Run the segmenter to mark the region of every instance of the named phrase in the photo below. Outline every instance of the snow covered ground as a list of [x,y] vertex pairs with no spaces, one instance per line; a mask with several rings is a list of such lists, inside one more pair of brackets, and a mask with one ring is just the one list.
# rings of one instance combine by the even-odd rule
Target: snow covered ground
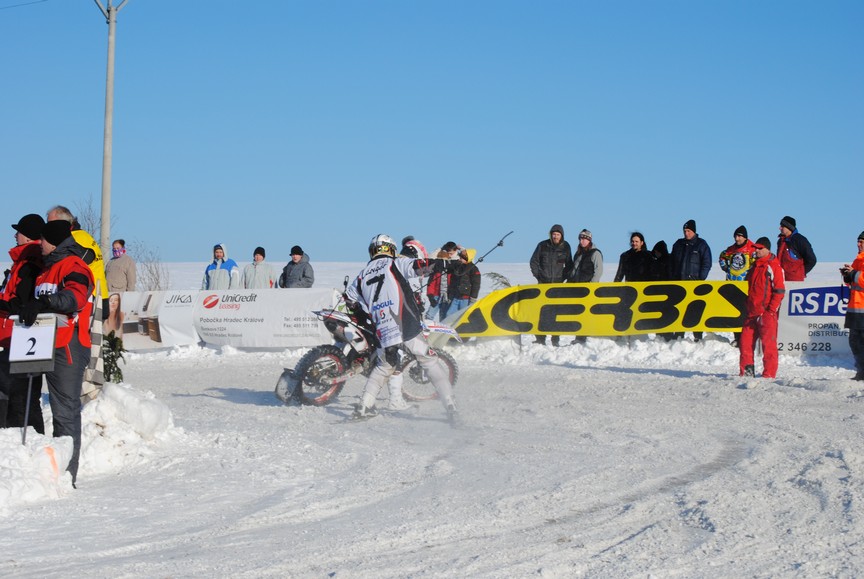
[[[345,421],[362,388],[362,379],[352,379],[337,402],[325,408],[283,407],[271,393],[281,370],[295,365],[303,350],[264,353],[192,348],[127,356],[124,385],[112,385],[84,410],[85,434],[78,490],[51,467],[68,456],[68,443],[30,433],[23,448],[19,429],[0,431],[0,528],[3,537],[1,576],[193,577],[395,577],[750,576],[853,577],[864,573],[864,456],[861,383],[851,381],[852,359],[781,357],[778,380],[737,378],[737,354],[726,335],[708,335],[702,343],[589,338],[586,344],[556,348],[505,339],[451,348],[461,368],[456,391],[466,427],[451,430],[439,402],[424,402],[416,410],[357,423]],[[344,265],[315,264],[319,281],[338,286]],[[820,264],[817,274],[834,284],[838,264]],[[518,283],[523,270],[488,266]]]

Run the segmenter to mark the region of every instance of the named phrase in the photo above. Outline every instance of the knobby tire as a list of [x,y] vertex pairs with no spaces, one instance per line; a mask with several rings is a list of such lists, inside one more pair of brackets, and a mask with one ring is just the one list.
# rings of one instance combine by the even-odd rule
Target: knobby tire
[[[433,400],[438,398],[438,394],[427,374],[413,356],[403,369],[403,398],[409,401],[418,401]],[[459,373],[456,361],[448,352],[438,349],[434,349],[438,357],[447,369],[450,383],[455,388]]]
[[333,385],[320,383],[322,378],[330,379],[345,373],[348,368],[348,363],[341,349],[332,345],[322,345],[312,349],[303,356],[294,369],[294,374],[299,380],[296,394],[302,404],[314,406],[323,406],[333,401],[339,394],[344,387],[345,381]]

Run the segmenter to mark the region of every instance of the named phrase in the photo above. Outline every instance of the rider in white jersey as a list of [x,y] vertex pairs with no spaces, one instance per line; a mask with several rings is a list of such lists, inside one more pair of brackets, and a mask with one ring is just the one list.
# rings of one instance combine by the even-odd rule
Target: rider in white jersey
[[346,290],[347,305],[356,310],[359,306],[373,321],[379,342],[377,362],[367,381],[361,401],[353,414],[357,419],[376,414],[374,406],[378,393],[393,373],[401,369],[399,352],[400,346],[411,352],[428,374],[452,422],[456,420],[456,410],[447,369],[427,343],[423,335],[422,316],[408,279],[427,275],[437,268],[444,268],[444,260],[411,259],[406,257],[396,257],[397,246],[389,236],[381,234],[374,237],[369,246],[370,261]]

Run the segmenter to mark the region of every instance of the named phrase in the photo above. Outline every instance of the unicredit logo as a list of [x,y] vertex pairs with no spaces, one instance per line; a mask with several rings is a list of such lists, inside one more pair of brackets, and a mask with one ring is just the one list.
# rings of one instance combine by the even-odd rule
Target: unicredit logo
[[219,302],[219,297],[215,295],[211,295],[204,298],[203,302],[203,306],[208,309],[215,307]]

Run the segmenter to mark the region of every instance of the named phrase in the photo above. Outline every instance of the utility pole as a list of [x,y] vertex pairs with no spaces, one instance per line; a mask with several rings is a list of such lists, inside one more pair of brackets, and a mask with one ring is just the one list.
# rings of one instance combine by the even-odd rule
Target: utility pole
[[117,13],[124,7],[128,0],[124,0],[116,7],[112,6],[112,0],[106,0],[107,9],[100,0],[94,0],[102,13],[105,17],[109,28],[106,85],[106,96],[104,126],[103,161],[102,180],[100,245],[106,260],[110,253],[111,244],[110,235],[111,209],[111,181],[112,159],[113,123],[113,104],[115,37]]

